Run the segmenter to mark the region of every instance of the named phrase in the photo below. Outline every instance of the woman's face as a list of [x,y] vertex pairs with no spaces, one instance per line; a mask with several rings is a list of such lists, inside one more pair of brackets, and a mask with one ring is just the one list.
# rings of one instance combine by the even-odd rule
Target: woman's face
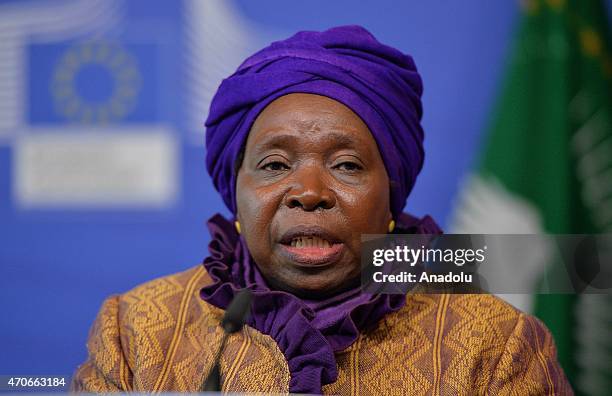
[[237,176],[237,216],[250,253],[267,281],[275,288],[289,291],[304,297],[321,298],[355,285],[359,281],[361,234],[386,234],[391,218],[389,199],[389,180],[377,146],[365,123],[345,105],[326,97],[309,94],[289,94],[274,101],[263,110],[254,123],[247,140],[243,161]]

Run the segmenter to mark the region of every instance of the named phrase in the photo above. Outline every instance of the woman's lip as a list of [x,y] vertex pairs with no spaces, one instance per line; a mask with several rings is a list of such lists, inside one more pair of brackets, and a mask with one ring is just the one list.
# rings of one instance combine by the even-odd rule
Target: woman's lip
[[314,225],[300,225],[291,228],[284,232],[284,233],[278,242],[285,245],[290,245],[292,241],[297,238],[308,237],[317,237],[325,240],[333,244],[338,244],[342,242],[334,233],[322,227]]
[[321,267],[329,265],[339,260],[344,250],[345,245],[341,243],[333,244],[329,247],[293,247],[289,245],[279,244],[281,247],[281,253],[287,258],[298,266],[311,267]]

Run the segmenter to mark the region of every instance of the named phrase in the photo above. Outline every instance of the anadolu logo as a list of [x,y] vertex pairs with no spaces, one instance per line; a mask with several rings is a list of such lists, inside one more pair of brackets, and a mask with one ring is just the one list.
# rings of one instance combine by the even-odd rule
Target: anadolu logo
[[142,81],[136,58],[117,43],[103,42],[85,42],[71,47],[59,59],[52,76],[50,89],[54,102],[55,110],[69,121],[90,124],[103,124],[122,120],[132,112],[136,105]]

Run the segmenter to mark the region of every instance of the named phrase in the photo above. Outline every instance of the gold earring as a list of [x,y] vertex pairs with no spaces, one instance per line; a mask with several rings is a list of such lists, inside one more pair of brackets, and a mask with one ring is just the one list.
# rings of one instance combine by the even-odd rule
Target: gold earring
[[396,221],[392,220],[389,222],[388,229],[389,233],[393,232],[393,231],[395,227],[395,222]]
[[240,223],[237,221],[235,221],[235,227],[239,235],[240,233],[241,235],[241,230]]

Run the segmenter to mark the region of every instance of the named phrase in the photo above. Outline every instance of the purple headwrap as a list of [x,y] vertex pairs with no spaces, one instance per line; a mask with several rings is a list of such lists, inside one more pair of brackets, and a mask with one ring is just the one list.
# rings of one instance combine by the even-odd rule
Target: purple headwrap
[[326,96],[342,103],[351,109],[365,122],[376,141],[387,171],[391,184],[390,207],[395,219],[401,212],[424,162],[423,132],[420,122],[422,115],[422,82],[412,58],[391,47],[381,44],[366,30],[359,26],[342,26],[322,32],[302,31],[286,40],[275,42],[248,58],[235,73],[223,81],[213,99],[206,125],[207,169],[225,203],[232,212],[236,213],[235,187],[236,177],[234,166],[254,121],[261,111],[273,100],[290,93],[310,93]]

